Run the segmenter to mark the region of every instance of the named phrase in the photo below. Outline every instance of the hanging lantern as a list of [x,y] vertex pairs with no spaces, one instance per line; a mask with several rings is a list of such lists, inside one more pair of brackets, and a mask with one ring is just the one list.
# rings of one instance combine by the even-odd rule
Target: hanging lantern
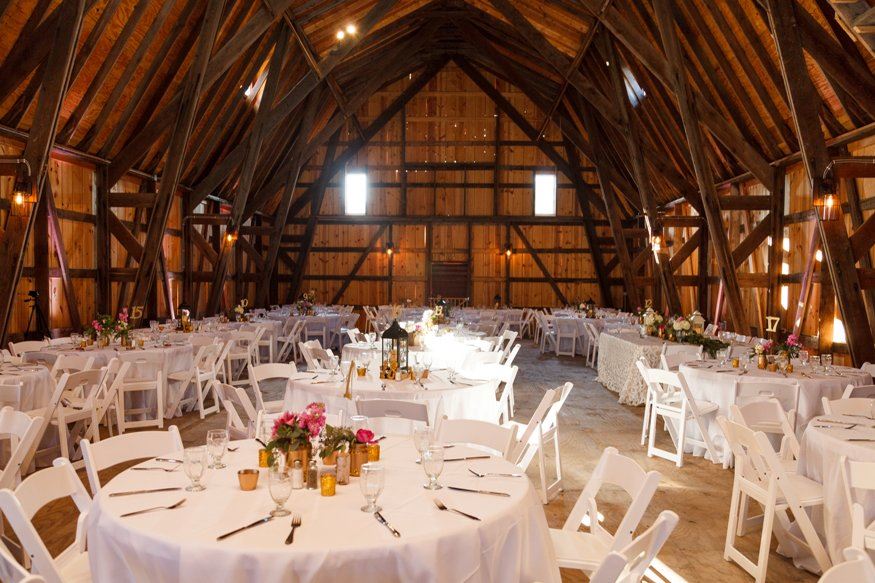
[[397,370],[402,370],[406,371],[408,366],[408,346],[409,336],[407,332],[398,325],[397,320],[393,320],[392,324],[382,335],[381,344],[382,370],[391,369],[392,378]]
[[701,335],[704,331],[705,325],[705,319],[701,313],[697,309],[688,318],[691,324],[693,331]]
[[824,193],[824,195],[814,199],[813,203],[814,209],[822,221],[834,220],[838,218],[838,213],[839,201],[837,196],[833,193]]

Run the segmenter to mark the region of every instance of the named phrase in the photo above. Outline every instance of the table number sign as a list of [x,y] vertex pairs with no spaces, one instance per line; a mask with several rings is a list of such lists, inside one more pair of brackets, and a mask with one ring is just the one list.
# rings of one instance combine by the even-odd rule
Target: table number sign
[[767,332],[777,332],[777,328],[780,321],[780,317],[770,316],[766,316],[767,324]]
[[645,306],[644,304],[645,309],[647,309],[652,308],[653,304],[653,300],[649,298],[647,299],[645,299]]
[[131,318],[136,321],[139,321],[143,316],[144,310],[144,306],[134,306],[132,309]]

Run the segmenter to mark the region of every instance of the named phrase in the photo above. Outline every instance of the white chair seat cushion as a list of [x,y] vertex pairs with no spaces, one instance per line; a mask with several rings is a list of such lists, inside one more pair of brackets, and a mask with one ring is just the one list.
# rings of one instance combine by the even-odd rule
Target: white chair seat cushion
[[90,583],[92,580],[88,558],[88,553],[84,552],[75,556],[65,563],[58,567],[64,583]]
[[604,558],[609,552],[609,545],[591,533],[550,528],[550,534],[559,567],[580,569],[588,573],[594,571],[601,563]]

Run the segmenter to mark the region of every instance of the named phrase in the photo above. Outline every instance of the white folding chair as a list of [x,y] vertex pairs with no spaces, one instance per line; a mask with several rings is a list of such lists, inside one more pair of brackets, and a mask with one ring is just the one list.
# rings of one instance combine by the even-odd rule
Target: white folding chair
[[31,341],[9,342],[8,346],[11,354],[14,356],[20,357],[29,352],[35,352],[42,351],[50,345],[45,340]]
[[676,513],[667,510],[661,512],[654,524],[621,550],[610,552],[603,560],[590,579],[590,583],[638,583],[642,581],[650,566],[678,523],[679,518]]
[[666,342],[661,346],[661,355],[670,356],[681,354],[686,355],[689,357],[688,361],[695,360],[701,360],[703,353],[703,346],[676,344],[670,344]]
[[22,474],[22,465],[32,448],[36,446],[36,442],[42,423],[42,417],[32,417],[25,413],[15,410],[11,407],[7,406],[0,409],[0,438],[9,443],[7,460],[5,465],[0,472],[0,488],[15,488],[21,480]]
[[[213,404],[209,408],[205,405],[206,397],[210,395],[212,383],[216,378],[219,361],[223,348],[221,344],[212,343],[199,346],[190,369],[167,374],[167,381],[181,383],[174,391],[174,401],[168,409],[175,413],[188,404],[196,403],[201,420],[208,415],[219,411],[220,407],[219,397],[212,393]],[[186,398],[185,393],[192,384],[194,385],[193,395]]]
[[[575,356],[576,352],[576,346],[578,335],[578,329],[576,320],[569,318],[557,318],[554,320],[555,330],[555,352],[557,356],[564,355],[571,356]],[[563,342],[571,347],[566,350],[562,350]]]
[[663,370],[676,371],[680,365],[688,362],[692,362],[701,360],[702,354],[701,346],[698,351],[666,351],[667,344],[664,344],[662,353],[660,355],[660,365]]
[[[740,424],[718,415],[718,421],[735,457],[735,470],[724,554],[724,559],[735,562],[756,579],[756,583],[762,583],[766,577],[771,539],[774,529],[777,539],[805,547],[811,552],[822,572],[830,568],[831,562],[807,511],[823,505],[823,492],[821,484],[799,474],[787,472],[764,433],[755,432]],[[735,546],[739,524],[744,518],[740,512],[748,502],[748,498],[755,500],[764,508],[761,540],[757,560],[753,562]],[[794,518],[796,522],[791,522],[788,513]]]
[[45,579],[41,576],[32,574],[20,564],[12,554],[6,545],[0,540],[0,581],[7,583],[45,583]]
[[593,368],[596,366],[598,357],[598,348],[600,333],[593,323],[585,322],[584,327],[587,333],[586,356],[586,365]]
[[[97,427],[99,422],[97,405],[99,401],[100,388],[106,373],[105,368],[63,374],[58,384],[62,387],[62,396],[50,422],[57,427],[61,457],[71,461],[78,460],[80,440],[84,438],[91,427]],[[76,467],[81,467],[82,461],[76,461]],[[94,435],[99,439],[99,431],[93,431]]]
[[261,352],[261,348],[267,348],[268,356],[268,362],[275,362],[275,358],[276,342],[272,334],[272,330],[267,324],[256,326],[256,342],[258,346],[256,350],[256,364],[261,364],[262,357]]
[[52,378],[58,381],[63,373],[69,373],[92,369],[94,362],[94,357],[86,355],[59,353],[51,369]]
[[507,366],[501,365],[499,371],[498,385],[499,393],[497,403],[497,412],[496,421],[500,423],[507,424],[513,418],[514,396],[514,384],[518,371],[518,366]]
[[234,336],[234,344],[226,354],[225,361],[225,383],[233,385],[246,385],[250,384],[250,380],[241,378],[243,370],[248,370],[248,366],[253,365],[258,363],[257,355],[258,349],[258,338],[256,332],[242,331],[237,331]]
[[512,349],[506,357],[501,363],[507,366],[511,366],[513,363],[521,348],[521,344],[517,343],[513,347]]
[[[651,457],[655,455],[674,462],[678,467],[682,467],[684,450],[687,443],[696,446],[706,448],[713,462],[719,462],[718,455],[701,417],[719,410],[717,404],[707,401],[698,401],[693,398],[682,374],[658,369],[647,368],[640,360],[636,363],[648,387],[650,403],[649,436],[647,456]],[[675,447],[674,453],[655,446],[656,423],[659,416],[663,417]],[[692,420],[701,432],[701,439],[690,436],[687,432],[687,423]]]
[[848,384],[841,398],[843,399],[856,398],[875,398],[875,385],[866,385],[856,386]]
[[[32,571],[41,576],[49,583],[62,583],[70,581],[90,581],[91,577],[86,548],[86,535],[85,530],[91,499],[68,460],[58,459],[53,467],[36,472],[25,478],[16,489],[0,489],[0,510],[9,522],[14,532],[32,563]],[[69,547],[53,558],[32,522],[33,516],[41,509],[53,501],[71,497],[79,512],[75,540]]]
[[466,355],[459,369],[462,371],[471,371],[475,370],[479,367],[485,365],[496,364],[500,362],[502,354],[499,352],[489,351],[491,352],[472,352]]
[[131,428],[156,427],[163,430],[165,410],[165,389],[167,381],[164,354],[134,351],[120,353],[119,357],[122,362],[128,362],[131,366],[124,380],[118,387],[117,412],[117,421],[119,433],[124,433]]
[[437,429],[439,441],[445,444],[456,443],[469,444],[482,447],[497,453],[501,457],[509,460],[516,434],[516,426],[506,427],[480,420],[456,419],[451,420],[443,416]]
[[[603,452],[593,472],[561,529],[549,529],[559,567],[582,570],[585,574],[593,573],[611,552],[622,552],[633,540],[634,534],[657,489],[661,476],[657,471],[646,472],[631,458],[621,455],[616,448],[608,447]],[[605,484],[625,490],[630,499],[630,503],[614,534],[607,530],[601,523],[596,497]],[[580,532],[580,526],[586,527],[589,532]]]
[[277,358],[277,362],[287,362],[291,356],[291,362],[297,361],[299,354],[297,345],[300,340],[301,332],[304,326],[304,320],[300,319],[288,318],[284,324],[282,332],[277,341],[281,343]]
[[861,582],[870,582],[875,581],[875,566],[869,556],[866,552],[856,548],[850,547],[843,550],[843,555],[846,561],[832,567],[822,575],[818,583],[838,583]]
[[322,346],[330,346],[329,339],[330,331],[329,331],[327,318],[319,316],[307,317],[305,320],[305,329],[304,327],[303,337],[308,341],[314,338],[320,340]]
[[[543,504],[547,504],[558,492],[562,491],[562,468],[560,450],[558,423],[558,415],[573,386],[571,382],[547,391],[527,424],[523,425],[512,421],[506,424],[515,426],[519,437],[509,458],[525,472],[537,454],[538,458],[540,485],[539,493]],[[552,442],[555,461],[555,478],[551,482],[547,470],[547,453]]]
[[773,400],[778,402],[783,410],[787,415],[791,427],[795,430],[796,426],[796,413],[798,409],[800,388],[798,383],[788,383],[777,381],[744,380],[735,382],[735,397],[734,402],[738,407],[743,407],[751,403]]
[[796,461],[800,454],[800,445],[793,428],[793,423],[795,419],[795,411],[785,411],[778,399],[767,399],[760,401],[752,401],[744,405],[734,404],[730,405],[731,419],[747,427],[752,430],[779,436],[781,445],[778,450],[778,454],[788,471],[795,471]]
[[255,397],[256,405],[257,410],[265,410],[268,412],[278,412],[282,410],[283,406],[283,400],[267,401],[263,401],[263,392],[259,383],[272,379],[283,379],[287,380],[298,372],[295,363],[284,364],[280,363],[272,363],[254,366],[250,366],[248,375],[251,381]]
[[822,397],[822,404],[825,415],[843,415],[871,417],[873,409],[873,405],[875,405],[875,398],[854,398],[831,400],[826,397]]
[[81,441],[84,462],[91,491],[94,497],[101,488],[100,471],[124,462],[135,460],[152,458],[183,451],[183,445],[179,431],[175,425],[170,425],[166,431],[140,431],[111,437],[92,444],[87,440]]
[[420,422],[430,426],[427,403],[400,400],[378,399],[370,399],[366,400],[356,399],[356,409],[358,414],[367,416],[369,418],[382,418],[405,419],[415,422]]
[[213,381],[213,389],[220,398],[227,415],[226,424],[230,439],[247,439],[253,437],[251,429],[255,427],[257,415],[256,411],[244,388],[224,384],[218,381]]
[[[852,530],[851,537],[851,546],[864,551],[875,550],[875,521],[869,520],[866,514],[866,507],[860,500],[865,496],[875,493],[875,463],[849,460],[846,456],[841,456],[839,466],[844,489],[845,498],[847,509],[850,513]],[[864,491],[862,496],[857,497],[857,491]]]

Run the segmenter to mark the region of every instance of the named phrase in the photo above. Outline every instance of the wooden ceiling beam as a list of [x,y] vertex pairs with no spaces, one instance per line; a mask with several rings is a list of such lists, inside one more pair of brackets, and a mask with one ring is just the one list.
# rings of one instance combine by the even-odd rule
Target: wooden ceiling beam
[[[804,11],[798,5],[778,0],[768,0],[769,18],[779,57],[781,69],[803,155],[803,164],[806,170],[813,198],[819,197],[823,191],[823,174],[830,161],[825,139],[820,127],[817,113],[820,106],[820,97],[808,74],[803,51],[798,15]],[[837,220],[823,220],[819,212],[815,214],[824,253],[824,262],[827,266],[842,320],[847,323],[846,334],[849,351],[855,365],[860,366],[867,361],[875,361],[875,344],[861,293],[862,287],[842,211],[839,206]]]
[[46,195],[47,170],[51,152],[54,143],[61,106],[69,85],[75,51],[81,28],[86,0],[64,0],[56,10],[57,17],[40,41],[50,46],[31,131],[22,156],[30,165],[33,192],[36,196],[36,204],[23,206],[25,211],[22,216],[12,212],[8,214],[6,227],[0,235],[0,272],[6,274],[0,280],[0,323],[2,327],[0,334],[0,345],[5,345],[8,335],[8,325],[16,298],[16,290],[20,279],[25,257],[25,248],[35,220],[35,209],[39,207],[41,197]]
[[[683,57],[676,33],[673,14],[676,10],[672,0],[654,0],[654,10],[665,53],[668,79],[676,95],[701,196],[709,233],[715,252],[719,272],[730,313],[730,319],[735,330],[745,332],[748,326],[737,277],[728,244],[727,235],[724,229],[712,173],[705,151],[699,115],[700,109],[693,98],[686,81]],[[774,177],[770,168],[769,177]]]
[[[131,307],[144,307],[151,290],[159,254],[163,244],[164,234],[172,205],[178,186],[192,128],[202,90],[209,87],[206,82],[210,57],[219,27],[224,0],[209,0],[201,27],[193,61],[186,78],[179,101],[178,113],[170,140],[157,198],[148,226],[143,256],[140,262],[132,294]],[[111,164],[109,180],[112,184],[113,176]]]
[[[275,100],[278,94],[291,33],[288,29],[283,28],[278,31],[278,35],[268,67],[267,77],[261,104],[253,122],[244,157],[229,219],[228,231],[239,230],[247,202],[250,196],[253,178],[263,142],[268,131],[267,122]],[[233,244],[227,240],[223,240],[217,261],[214,266],[214,279],[207,305],[207,313],[213,313],[218,309],[222,294]],[[243,239],[238,233],[237,242]]]

